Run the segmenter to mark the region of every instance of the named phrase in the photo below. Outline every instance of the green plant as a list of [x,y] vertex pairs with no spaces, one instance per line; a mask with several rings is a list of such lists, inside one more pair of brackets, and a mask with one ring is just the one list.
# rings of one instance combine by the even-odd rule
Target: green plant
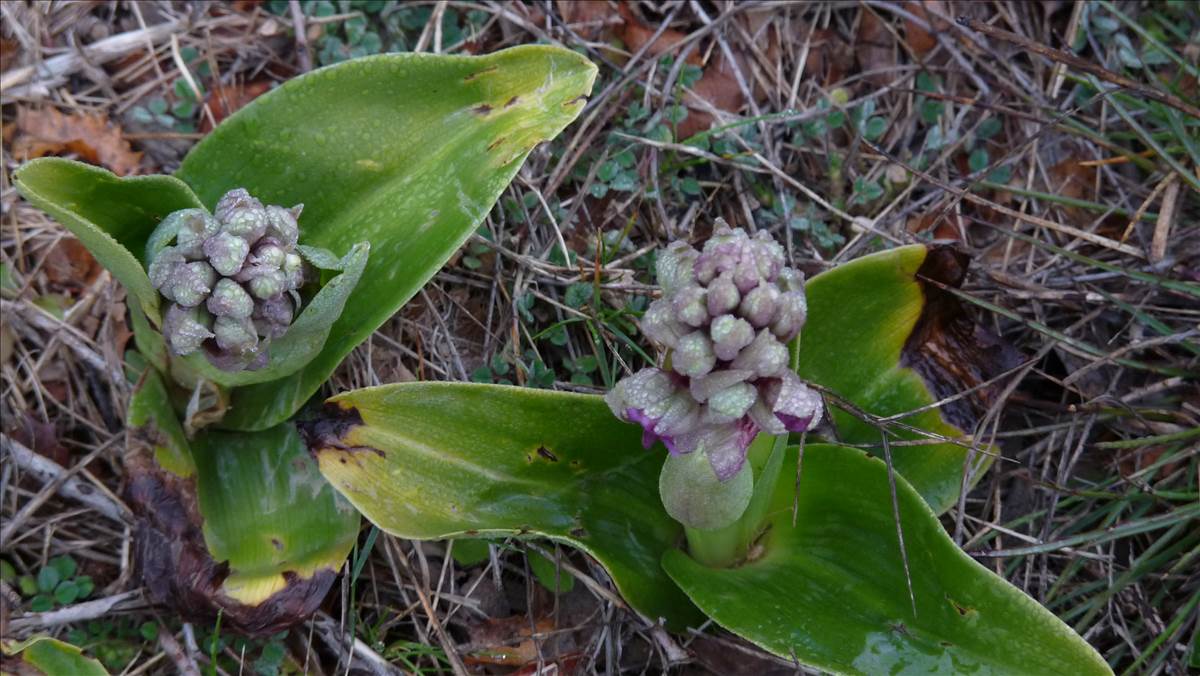
[[[181,76],[173,82],[171,90],[172,102],[162,97],[151,98],[143,105],[136,106],[130,110],[133,119],[143,124],[158,126],[183,133],[191,133],[196,131],[195,121],[203,103],[205,93],[201,83]],[[183,62],[190,67],[194,65],[198,76],[207,78],[210,74],[210,67],[208,63],[200,60],[200,53],[193,47],[183,47],[180,52]]]
[[[702,254],[678,243],[659,257],[658,274],[665,296],[648,307],[640,325],[647,335],[669,348],[662,366],[623,379],[607,397],[477,384],[419,383],[376,387],[334,395],[322,415],[300,426],[323,475],[376,525],[407,538],[544,537],[582,549],[604,565],[627,602],[645,616],[679,630],[708,618],[783,657],[830,672],[867,673],[896,670],[1106,673],[1109,668],[1083,640],[1045,609],[960,551],[936,519],[990,464],[994,449],[965,442],[988,396],[985,380],[1011,366],[1002,343],[974,326],[949,290],[964,278],[966,259],[949,248],[915,245],[875,254],[831,270],[800,288],[770,241],[720,229]],[[723,319],[731,309],[755,330],[747,334]],[[672,452],[667,461],[638,447],[661,442]],[[935,407],[939,400],[973,387],[979,391]],[[817,426],[822,398],[832,426]]]
[[67,605],[88,598],[94,589],[94,584],[88,575],[77,575],[77,562],[68,555],[61,555],[50,559],[35,575],[16,576],[9,563],[0,561],[0,566],[4,566],[6,582],[10,576],[15,582],[20,593],[29,599],[29,609],[34,612],[42,612],[51,610],[60,605]]
[[[320,602],[357,540],[360,517],[321,477],[302,444],[293,418],[348,353],[410,298],[475,230],[534,146],[558,134],[581,110],[597,69],[579,55],[559,48],[528,45],[481,57],[398,54],[353,60],[306,74],[257,99],[224,122],[189,153],[176,175],[120,178],[95,167],[53,157],[29,162],[15,171],[14,183],[23,196],[55,217],[126,287],[137,350],[126,356],[136,385],[128,414],[128,500],[138,518],[139,567],[153,596],[197,617],[220,615],[228,628],[253,634],[272,634],[308,616]],[[68,595],[64,574],[50,567],[41,592]],[[530,364],[535,381],[546,379]]]

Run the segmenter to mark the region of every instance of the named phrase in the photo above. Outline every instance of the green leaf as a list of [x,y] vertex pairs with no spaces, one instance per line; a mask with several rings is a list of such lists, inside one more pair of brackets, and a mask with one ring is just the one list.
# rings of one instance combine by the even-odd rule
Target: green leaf
[[[719,624],[779,656],[832,673],[1065,673],[1082,675],[1110,673],[1106,663],[1085,641],[1039,604],[962,552],[942,528],[936,516],[906,481],[895,478],[899,512],[916,610],[915,614],[897,536],[886,464],[855,449],[819,444],[805,447],[797,494],[795,487],[796,453],[792,448],[774,493],[771,518],[756,557],[736,568],[705,568],[679,550],[668,550],[662,562],[671,576],[706,613]],[[798,497],[793,527],[793,496]]]
[[204,522],[204,538],[215,561],[227,561],[231,570],[223,585],[223,593],[247,605],[261,602],[288,586],[288,577],[310,578],[323,570],[335,572],[347,557],[358,535],[359,515],[321,477],[291,423],[254,433],[210,432],[193,440],[192,449],[197,468],[197,493]]
[[78,586],[72,580],[66,580],[59,584],[54,591],[54,598],[59,604],[66,605],[73,603],[80,595]]
[[483,539],[460,538],[453,540],[452,555],[456,563],[462,567],[470,567],[481,563],[489,558],[490,554],[489,540]]
[[887,120],[879,115],[868,119],[865,124],[863,130],[863,134],[866,139],[874,141],[883,136],[887,128]]
[[163,218],[173,211],[200,206],[200,202],[184,182],[168,176],[138,176],[121,178],[103,169],[78,162],[57,158],[40,158],[24,164],[14,172],[14,183],[19,193],[30,202],[47,212],[77,237],[80,241],[125,287],[154,325],[160,325],[159,296],[147,276],[140,258],[151,233]]
[[77,570],[77,563],[70,555],[61,555],[53,558],[48,561],[48,565],[58,571],[62,580],[73,578]]
[[[326,282],[316,295],[304,305],[303,309],[284,335],[270,343],[268,364],[260,369],[236,371],[223,370],[212,364],[202,352],[196,352],[184,359],[194,371],[210,381],[226,387],[263,383],[285,377],[301,369],[321,352],[333,327],[360,280],[368,260],[369,244],[361,243],[356,245],[339,261],[335,258],[328,260],[324,255],[312,253],[321,250],[310,247],[302,247],[311,262],[325,269],[338,270],[342,272]],[[311,260],[310,252],[319,260]]]
[[126,466],[129,473],[128,501],[135,514],[139,533],[138,566],[155,601],[169,604],[186,617],[209,622],[220,612],[223,621],[248,634],[272,633],[306,618],[321,602],[355,543],[360,517],[322,478],[291,423],[256,432],[203,431],[189,445],[165,401],[156,405],[150,401],[163,393],[158,373],[147,369],[131,401]]
[[[79,647],[43,635],[33,637],[21,642],[4,642],[2,653],[7,656],[19,656],[24,663],[45,674],[53,675],[90,676],[108,676],[108,673],[97,660],[84,656]],[[18,667],[20,674],[25,672]]]
[[397,536],[416,539],[506,535],[543,536],[578,547],[603,563],[629,605],[651,618],[665,617],[672,626],[681,628],[700,619],[693,608],[664,574],[657,561],[682,536],[682,528],[665,513],[658,498],[657,483],[662,455],[641,450],[639,429],[616,420],[600,397],[499,386],[441,383],[410,383],[357,390],[331,398],[327,417],[302,425],[309,445],[327,479],[376,525]]
[[[1014,365],[1012,352],[973,323],[954,297],[917,277],[932,278],[954,287],[965,273],[965,262],[946,248],[927,249],[924,245],[912,245],[866,256],[814,277],[806,286],[809,315],[800,339],[798,374],[803,378],[831,390],[860,409],[877,416],[901,414],[963,392]],[[969,450],[957,444],[935,444],[892,447],[895,466],[939,514],[956,502]],[[901,418],[902,423],[954,439],[972,431],[988,390],[959,398],[937,410],[928,410]],[[872,453],[882,452],[880,429],[833,405],[832,418],[841,442],[875,445]],[[991,462],[993,450],[985,447],[975,454],[972,464],[973,479],[977,479]],[[921,439],[918,433],[892,427],[895,438]]]
[[982,171],[988,166],[989,160],[988,151],[984,148],[976,148],[969,154],[968,161],[968,168],[973,173]]
[[534,147],[558,134],[582,109],[597,69],[579,54],[560,48],[530,45],[478,57],[406,53],[370,57],[307,73],[264,95],[230,117],[188,154],[178,174],[210,206],[227,190],[240,186],[268,204],[305,204],[301,225],[303,243],[341,252],[366,239],[373,252],[360,281],[319,356],[287,379],[235,389],[225,427],[260,430],[290,416],[320,386],[342,359],[414,294],[473,232]]
[[195,467],[186,436],[171,404],[171,400],[161,375],[153,369],[144,369],[130,401],[127,413],[127,436],[138,439],[148,445],[158,466],[177,477],[186,478],[195,475]]
[[550,559],[535,551],[529,551],[527,557],[530,569],[540,584],[548,590],[555,593],[567,593],[573,590],[575,585],[575,579],[573,575]]
[[37,578],[37,587],[40,592],[47,593],[53,592],[62,579],[60,572],[53,566],[47,565],[40,569]]

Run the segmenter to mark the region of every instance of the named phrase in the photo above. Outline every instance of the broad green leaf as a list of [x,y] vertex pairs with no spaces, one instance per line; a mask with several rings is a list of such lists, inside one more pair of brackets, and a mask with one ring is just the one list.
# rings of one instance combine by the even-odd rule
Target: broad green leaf
[[[962,552],[944,531],[933,511],[902,477],[895,477],[899,511],[913,592],[910,598],[893,512],[886,464],[858,450],[818,443],[805,447],[797,495],[795,484],[797,456],[793,448],[774,492],[772,514],[756,558],[735,568],[706,568],[678,550],[669,550],[662,561],[669,574],[707,614],[719,624],[777,655],[832,673],[1110,674],[1105,661],[1082,639],[1042,606]],[[793,497],[798,495],[793,527]]]
[[629,604],[650,618],[662,617],[679,628],[698,619],[694,608],[664,574],[658,561],[682,536],[682,528],[665,513],[659,500],[657,484],[662,455],[641,450],[638,428],[616,420],[600,397],[549,391],[478,384],[412,383],[357,390],[331,398],[325,418],[303,423],[301,429],[326,478],[377,526],[397,536],[416,539],[503,535],[543,536],[578,547],[602,563]]
[[271,341],[269,348],[269,362],[262,369],[235,371],[225,371],[212,364],[201,351],[184,358],[191,368],[206,379],[225,387],[262,383],[278,379],[296,372],[320,353],[334,324],[340,315],[361,277],[368,259],[369,245],[363,243],[352,247],[341,261],[334,260],[325,262],[326,269],[336,269],[342,271],[328,281],[303,307],[302,311],[282,337]]
[[193,441],[192,448],[197,468],[197,491],[205,541],[214,560],[229,562],[230,570],[221,591],[242,604],[253,605],[264,602],[277,593],[286,591],[290,578],[310,579],[322,571],[335,574],[349,554],[357,537],[360,515],[322,478],[292,424],[284,424],[257,433],[208,431]]
[[522,46],[479,57],[420,54],[390,54],[349,61],[306,74],[261,97],[232,116],[190,152],[178,173],[210,207],[229,188],[243,187],[268,204],[305,204],[300,222],[302,243],[341,252],[366,239],[372,252],[361,280],[318,358],[285,380],[236,389],[224,427],[260,430],[288,417],[320,386],[344,356],[388,318],[432,276],[475,229],[536,144],[554,137],[580,113],[597,68],[575,52],[548,46]]
[[169,176],[138,176],[121,178],[103,169],[78,162],[56,158],[41,158],[24,164],[14,172],[14,183],[19,193],[33,204],[46,211],[76,236],[128,291],[154,325],[160,325],[159,296],[147,276],[140,258],[150,234],[165,216],[176,210],[201,206],[199,201],[184,182]]
[[74,676],[109,676],[107,672],[98,660],[84,656],[80,647],[47,636],[41,635],[19,642],[4,643],[3,654],[10,656],[19,656],[22,662],[49,676],[67,675]]
[[263,431],[237,433],[206,431],[189,443],[175,418],[158,372],[146,368],[130,402],[126,462],[129,477],[129,502],[137,519],[137,564],[152,597],[191,619],[210,621],[220,612],[225,623],[247,633],[271,634],[306,618],[320,604],[355,542],[360,519],[357,513],[321,476],[291,423]]
[[153,450],[154,458],[159,467],[181,478],[192,477],[195,473],[195,467],[187,439],[172,406],[169,394],[159,372],[151,368],[143,368],[140,380],[130,401],[127,413],[127,435],[140,436]]
[[[967,390],[1012,365],[1004,346],[975,327],[952,296],[917,277],[934,277],[961,263],[949,250],[913,245],[866,256],[816,276],[807,284],[808,318],[800,338],[798,373],[807,380],[828,388],[860,409],[876,416],[889,416],[917,409]],[[949,442],[891,447],[895,467],[939,514],[957,501],[969,449]],[[900,422],[955,440],[972,433],[977,416],[973,405],[983,392],[954,401],[941,408],[902,417]],[[873,454],[881,450],[881,430],[840,408],[830,407],[840,442],[876,445]],[[976,454],[972,473],[976,480],[991,463],[994,449],[984,446]],[[898,439],[919,439],[921,434],[896,429]]]

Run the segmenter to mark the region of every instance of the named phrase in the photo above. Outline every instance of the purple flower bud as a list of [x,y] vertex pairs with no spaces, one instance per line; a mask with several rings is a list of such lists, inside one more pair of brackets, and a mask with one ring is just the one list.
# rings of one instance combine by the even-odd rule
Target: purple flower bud
[[669,301],[665,299],[659,299],[652,302],[640,321],[641,329],[646,336],[660,345],[672,350],[677,344],[679,338],[689,332],[691,328],[676,320],[674,311]]
[[778,302],[778,310],[771,327],[772,332],[782,341],[789,342],[799,334],[805,322],[807,309],[806,298],[802,291],[788,291],[781,296]]
[[264,238],[264,240],[255,246],[251,259],[251,264],[275,268],[281,268],[284,263],[286,255],[284,249],[268,238]]
[[204,242],[203,251],[209,262],[217,272],[224,276],[231,276],[238,272],[242,267],[249,251],[249,244],[242,238],[226,232],[221,232]]
[[249,243],[256,242],[265,235],[268,225],[268,220],[266,210],[260,207],[258,208],[238,208],[229,210],[227,218],[222,220],[222,231],[242,238]]
[[218,346],[224,351],[239,354],[245,354],[255,349],[258,343],[258,338],[251,320],[245,318],[217,317],[214,323],[213,329]]
[[261,335],[271,338],[279,338],[286,332],[292,321],[294,313],[294,302],[285,294],[280,294],[279,296],[261,301],[258,305],[254,315],[257,321],[255,325]]
[[265,271],[261,274],[250,279],[248,285],[250,293],[255,297],[264,300],[278,296],[287,289],[285,285],[286,281],[283,272],[277,269]]
[[254,301],[241,285],[229,278],[222,278],[216,282],[212,293],[207,300],[206,306],[210,313],[219,317],[227,316],[240,319],[249,318],[255,309]]
[[773,377],[788,368],[789,354],[787,347],[766,330],[761,330],[751,343],[731,363],[732,368],[753,371],[756,377]]
[[645,335],[668,348],[672,373],[650,368],[620,381],[606,400],[620,418],[642,424],[647,446],[660,438],[674,455],[703,452],[718,479],[724,482],[736,476],[745,463],[747,448],[760,429],[774,435],[811,427],[819,421],[821,400],[788,369],[789,351],[784,341],[794,338],[802,327],[806,310],[802,274],[786,267],[784,251],[765,231],[751,237],[720,222],[701,253],[678,241],[659,256],[658,274],[664,295],[650,306],[640,322]]
[[720,425],[733,422],[743,417],[755,402],[758,395],[757,389],[749,383],[739,382],[712,394],[705,405],[702,420],[706,424]]
[[222,222],[226,222],[235,210],[250,209],[262,209],[263,205],[260,201],[253,197],[244,188],[237,188],[226,193],[218,202],[214,210],[215,217]]
[[751,379],[754,375],[752,371],[736,370],[717,370],[705,376],[690,379],[689,390],[692,396],[697,402],[704,403],[716,392],[741,382]]
[[164,318],[163,332],[168,346],[174,355],[185,356],[200,349],[204,341],[214,336],[207,326],[209,319],[201,308],[185,308],[172,303],[167,309]]
[[771,387],[767,397],[767,403],[775,416],[789,432],[802,432],[813,428],[820,423],[822,412],[822,400],[819,394],[807,387],[796,374],[790,371],[785,371],[778,387]]
[[[178,248],[170,247],[159,253],[150,264],[148,270],[148,276],[153,286],[166,294],[171,285],[171,281],[175,278],[177,269],[188,261]],[[169,295],[167,299],[174,300]]]
[[711,341],[703,331],[695,331],[680,338],[675,349],[672,353],[672,366],[675,372],[685,376],[696,377],[705,375],[715,366],[716,360]]
[[164,295],[175,300],[180,305],[186,307],[192,307],[200,304],[206,299],[216,281],[216,272],[208,263],[201,261],[179,264],[174,267],[162,291]]
[[297,221],[303,208],[302,203],[289,209],[274,205],[266,207],[268,222],[267,236],[275,238],[283,247],[288,248],[294,247],[298,240],[299,230]]
[[167,220],[179,214],[179,226],[176,235],[176,245],[181,251],[194,258],[202,256],[202,248],[205,242],[219,231],[220,225],[215,218],[201,209],[189,209],[175,212],[169,216]]
[[693,283],[695,279],[692,269],[697,256],[697,252],[684,242],[678,241],[670,244],[667,249],[659,254],[656,264],[656,273],[659,285],[666,295],[679,288]]
[[762,328],[770,324],[776,312],[777,306],[777,300],[781,294],[773,284],[763,284],[758,286],[745,295],[740,305],[738,313],[756,328]]
[[677,452],[675,437],[685,431],[695,427],[699,409],[675,375],[657,369],[646,369],[621,380],[604,398],[616,416],[629,422],[635,422],[643,426],[643,446],[648,449],[657,441],[662,440],[670,452]]
[[285,276],[288,289],[299,289],[304,284],[304,269],[302,257],[293,253],[287,253],[284,259],[281,269]]
[[678,321],[693,327],[703,326],[709,319],[704,290],[698,286],[688,286],[682,288],[673,296],[671,303]]
[[780,290],[785,293],[795,291],[803,294],[804,288],[804,274],[793,269],[785,267],[781,269],[775,281]]
[[711,324],[710,333],[716,358],[721,361],[730,361],[736,358],[741,350],[751,343],[755,337],[754,329],[746,320],[726,314],[716,318]]
[[730,312],[737,307],[741,299],[740,293],[729,275],[722,275],[708,284],[707,308],[710,315],[715,317]]
[[726,481],[734,477],[740,471],[746,460],[747,449],[759,430],[750,420],[743,419],[734,423],[708,427],[697,445],[698,449],[706,454],[716,477],[721,481]]

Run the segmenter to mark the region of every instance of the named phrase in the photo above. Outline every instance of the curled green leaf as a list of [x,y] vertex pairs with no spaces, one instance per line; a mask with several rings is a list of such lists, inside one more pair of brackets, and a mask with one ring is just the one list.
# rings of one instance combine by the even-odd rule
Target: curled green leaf
[[161,324],[159,295],[150,282],[139,254],[144,251],[151,234],[166,215],[179,210],[202,207],[199,200],[185,182],[169,176],[148,176],[120,177],[103,169],[74,161],[56,158],[42,158],[25,163],[14,172],[14,184],[20,194],[64,225],[126,288],[150,323],[156,326]]

